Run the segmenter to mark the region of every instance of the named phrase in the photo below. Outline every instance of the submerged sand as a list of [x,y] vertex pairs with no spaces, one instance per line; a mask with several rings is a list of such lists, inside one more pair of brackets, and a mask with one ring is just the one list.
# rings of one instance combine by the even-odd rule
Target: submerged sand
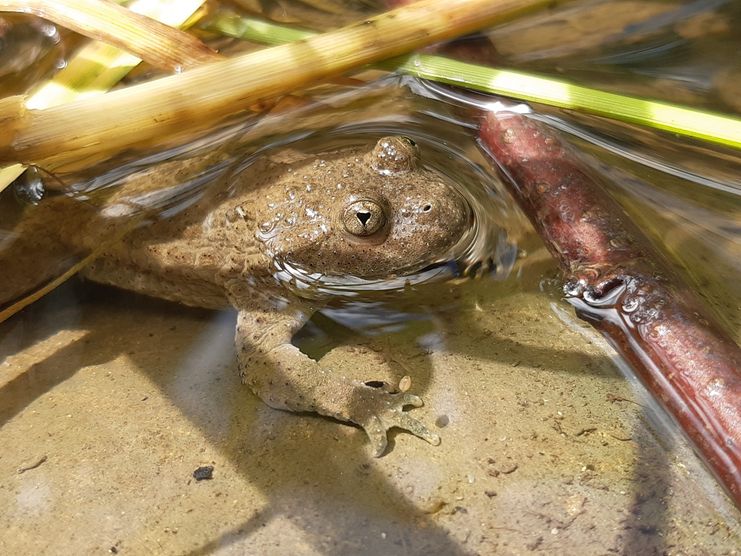
[[[239,383],[232,341],[236,315],[194,310],[99,286],[74,282],[0,326],[0,521],[0,554],[527,554],[735,554],[741,543],[737,511],[639,386],[623,377],[608,346],[553,296],[539,292],[533,279],[516,282],[474,281],[459,288],[446,309],[374,334],[357,334],[319,317],[300,342],[306,351],[325,356],[323,363],[365,379],[409,377],[427,405],[413,412],[440,432],[442,444],[436,448],[406,433],[393,434],[387,455],[372,459],[363,431],[322,417],[292,415],[268,408]],[[213,466],[213,479],[196,481],[192,473],[202,466]],[[547,275],[549,262],[544,267],[530,276]]]

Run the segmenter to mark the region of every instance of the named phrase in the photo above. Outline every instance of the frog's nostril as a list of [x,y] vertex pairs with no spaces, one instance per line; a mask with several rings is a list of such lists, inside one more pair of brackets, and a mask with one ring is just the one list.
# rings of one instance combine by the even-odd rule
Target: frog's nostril
[[422,207],[423,212],[428,212],[432,209],[432,205],[430,204],[427,204]]

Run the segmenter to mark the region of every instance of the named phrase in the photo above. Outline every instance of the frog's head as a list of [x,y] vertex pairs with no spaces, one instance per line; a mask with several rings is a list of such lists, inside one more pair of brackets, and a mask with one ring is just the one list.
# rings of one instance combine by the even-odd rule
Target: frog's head
[[372,150],[354,148],[305,160],[286,169],[268,189],[257,211],[258,236],[279,267],[289,265],[310,273],[371,279],[409,275],[429,266],[450,260],[453,250],[469,227],[472,217],[470,208],[459,192],[439,174],[420,167],[418,148],[412,140],[402,137],[383,137]]

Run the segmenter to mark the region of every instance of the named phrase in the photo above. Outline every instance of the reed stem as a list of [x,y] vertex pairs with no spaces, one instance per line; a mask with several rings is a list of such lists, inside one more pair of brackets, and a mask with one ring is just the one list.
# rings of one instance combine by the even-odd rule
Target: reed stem
[[423,0],[346,27],[300,41],[204,65],[177,75],[170,76],[59,107],[0,114],[14,133],[6,133],[0,139],[0,162],[22,162],[54,167],[70,161],[103,152],[111,152],[153,142],[159,137],[205,129],[226,116],[246,109],[252,104],[283,94],[314,81],[340,74],[354,68],[395,56],[517,17],[528,12],[553,5],[552,0]]

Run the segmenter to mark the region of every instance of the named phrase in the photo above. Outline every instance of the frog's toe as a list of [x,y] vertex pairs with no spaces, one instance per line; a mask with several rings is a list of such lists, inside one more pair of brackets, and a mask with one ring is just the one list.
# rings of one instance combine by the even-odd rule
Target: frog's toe
[[412,394],[408,394],[404,393],[402,399],[402,401],[400,409],[407,406],[420,407],[424,405],[424,403],[421,398]]
[[378,388],[372,391],[365,391],[365,418],[358,420],[368,436],[374,456],[378,457],[383,454],[387,446],[387,433],[389,429],[396,427],[407,431],[425,440],[431,444],[436,445],[440,444],[440,437],[428,429],[424,424],[407,413],[404,408],[409,406],[418,407],[423,405],[422,399],[415,395],[407,393],[391,393]]
[[380,457],[385,452],[387,445],[387,430],[384,426],[380,418],[376,415],[372,415],[367,423],[363,427],[369,439],[374,457]]
[[441,441],[439,436],[431,431],[420,421],[403,412],[399,412],[396,418],[396,426],[408,431],[433,445],[439,445]]

